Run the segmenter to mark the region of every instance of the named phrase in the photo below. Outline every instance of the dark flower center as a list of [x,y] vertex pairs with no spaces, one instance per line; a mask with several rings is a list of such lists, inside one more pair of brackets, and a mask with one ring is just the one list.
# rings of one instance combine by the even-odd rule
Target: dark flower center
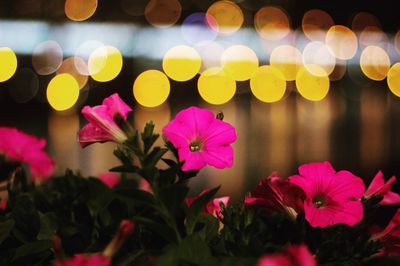
[[312,202],[316,208],[321,208],[325,206],[326,204],[326,197],[324,195],[318,194],[312,199]]
[[199,142],[197,141],[193,141],[195,142],[191,142],[189,145],[189,148],[191,152],[197,152],[201,150],[202,146],[203,145]]

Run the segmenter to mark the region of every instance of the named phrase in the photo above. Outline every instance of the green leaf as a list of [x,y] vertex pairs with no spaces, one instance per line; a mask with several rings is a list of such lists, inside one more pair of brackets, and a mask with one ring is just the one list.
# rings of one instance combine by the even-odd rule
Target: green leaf
[[18,229],[19,232],[23,234],[29,239],[35,239],[38,232],[40,228],[40,218],[35,206],[27,194],[23,194],[16,197],[15,201],[15,205],[11,212],[11,214],[15,221],[15,229]]
[[141,138],[143,142],[144,146],[144,154],[147,154],[151,148],[158,138],[159,136],[159,134],[154,134],[154,128],[155,126],[153,122],[151,121],[147,123],[146,124],[143,133],[141,133]]
[[136,173],[138,172],[140,168],[132,164],[125,164],[127,165],[123,165],[111,168],[110,171],[113,172],[131,173]]
[[168,152],[168,150],[167,149],[163,149],[159,147],[155,147],[145,158],[143,162],[143,166],[146,167],[154,167],[166,152]]
[[189,190],[187,186],[179,184],[174,184],[167,187],[162,188],[159,192],[159,194],[160,198],[165,206],[169,209],[172,214],[175,214],[177,209],[181,206],[182,206],[187,194]]
[[7,220],[0,222],[0,244],[6,239],[9,237],[10,233],[13,228],[15,224],[14,220],[10,219],[8,220]]
[[49,250],[52,248],[52,241],[48,240],[40,240],[34,242],[28,243],[18,247],[15,252],[15,254],[12,260],[14,261],[18,259],[26,257],[31,255],[35,255]]
[[156,233],[163,238],[168,242],[174,242],[176,239],[175,233],[173,229],[164,224],[157,223],[154,221],[148,218],[139,216],[135,216],[131,218],[131,219],[136,222],[145,226],[150,230]]
[[138,203],[146,205],[154,206],[155,202],[154,196],[150,193],[136,188],[122,187],[117,187],[115,190],[116,193],[120,195],[128,198]]
[[57,217],[55,213],[51,212],[44,214],[40,214],[40,223],[41,225],[40,230],[37,236],[38,241],[39,240],[51,240],[56,233],[56,232],[58,228]]

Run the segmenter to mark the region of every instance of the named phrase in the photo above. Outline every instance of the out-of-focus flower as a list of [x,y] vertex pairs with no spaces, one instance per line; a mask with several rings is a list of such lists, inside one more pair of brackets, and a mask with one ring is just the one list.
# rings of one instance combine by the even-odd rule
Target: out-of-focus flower
[[183,171],[196,170],[200,169],[207,165],[210,165],[220,169],[233,166],[233,150],[231,145],[236,139],[236,132],[233,126],[215,117],[213,113],[207,110],[195,107],[191,107],[181,111],[177,114],[176,118],[163,128],[163,133],[172,144],[177,148],[180,161],[184,161],[182,168]]
[[383,231],[376,233],[371,236],[371,240],[378,240],[382,241],[384,246],[383,247],[380,251],[381,255],[392,256],[400,256],[400,210],[399,208],[389,223]]
[[260,266],[316,266],[317,264],[315,259],[308,249],[306,245],[303,244],[295,246],[291,246],[287,248],[282,252],[277,254],[267,255],[260,258],[257,265]]
[[336,172],[328,161],[321,163],[312,163],[303,165],[299,167],[299,174],[289,177],[290,182],[302,188],[305,193],[306,197],[304,201],[304,210],[307,221],[314,227],[324,227],[337,224],[344,224],[352,226],[361,221],[363,217],[363,206],[360,199],[364,193],[365,187],[362,179],[354,175],[348,171],[342,171]]
[[393,176],[385,183],[384,179],[383,174],[380,170],[374,178],[367,189],[364,194],[364,198],[368,199],[375,196],[380,196],[384,198],[379,202],[379,205],[391,205],[400,204],[400,195],[394,192],[390,191],[391,187],[392,184],[396,181],[396,177],[394,176]]
[[45,139],[39,139],[34,136],[25,133],[14,128],[6,127],[0,127],[0,155],[3,154],[7,160],[20,162],[27,165],[31,174],[33,180],[36,181],[45,180],[53,174],[54,170],[54,162],[43,150],[46,144]]
[[103,255],[111,257],[120,249],[123,244],[131,234],[133,231],[135,227],[135,225],[132,221],[128,220],[122,220],[120,224],[119,228],[116,234],[109,244],[107,246],[103,252]]
[[104,143],[102,142],[112,141],[120,143],[124,142],[127,138],[126,134],[122,130],[115,121],[115,117],[126,120],[128,113],[133,110],[121,99],[117,93],[116,93],[104,99],[102,105],[94,106],[95,107],[85,106],[82,110],[82,115],[90,122],[78,132],[78,140],[81,146],[84,147],[97,142]]
[[71,258],[65,259],[63,260],[59,260],[55,262],[55,266],[111,266],[111,258],[107,256],[100,254],[87,255],[83,254],[78,254]]
[[[204,212],[208,214],[210,214],[221,219],[223,218],[223,216],[221,208],[220,203],[223,203],[224,206],[227,206],[230,198],[229,196],[224,196],[226,197],[221,197],[212,199],[208,202],[204,208]],[[185,199],[185,203],[189,208],[193,203],[195,201],[209,191],[208,189],[204,189],[203,191],[198,194],[198,195],[193,197],[189,197]]]
[[140,189],[144,191],[149,192],[151,193],[152,191],[152,189],[149,183],[149,182],[144,179],[141,179],[139,183],[139,189]]
[[120,179],[119,175],[115,173],[103,173],[98,176],[98,177],[100,180],[110,188],[112,188],[117,184],[119,183]]
[[261,180],[255,190],[251,192],[251,196],[245,199],[245,204],[252,206],[256,205],[267,209],[268,210],[281,212],[283,211],[287,213],[291,218],[296,219],[297,215],[303,211],[303,199],[304,193],[302,189],[296,185],[290,183],[288,179],[279,177],[275,173],[270,176]]

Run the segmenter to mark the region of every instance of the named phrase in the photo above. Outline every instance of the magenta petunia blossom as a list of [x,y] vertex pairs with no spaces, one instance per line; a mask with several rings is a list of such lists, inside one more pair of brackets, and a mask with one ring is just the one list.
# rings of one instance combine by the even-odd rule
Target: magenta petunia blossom
[[400,256],[400,209],[398,209],[393,217],[389,223],[383,231],[376,233],[371,236],[371,240],[379,240],[383,242],[383,247],[380,251],[381,255],[392,256]]
[[269,255],[264,256],[260,258],[257,264],[259,266],[316,266],[317,264],[315,259],[308,249],[306,245],[302,244],[300,245],[292,246],[288,247],[281,253]]
[[207,110],[195,107],[191,107],[181,111],[177,114],[176,118],[163,128],[163,133],[172,144],[177,148],[180,161],[184,161],[182,168],[183,171],[196,170],[200,169],[207,165],[210,165],[220,169],[233,166],[233,150],[231,145],[236,139],[236,135],[235,128],[229,124],[216,118],[213,113]]
[[133,110],[121,99],[117,93],[116,93],[103,100],[103,104],[94,107],[86,106],[82,109],[82,115],[90,122],[78,132],[78,140],[81,146],[84,147],[97,142],[104,143],[102,142],[112,141],[121,143],[126,140],[127,136],[117,124],[114,120],[116,116],[120,116],[122,119],[126,120],[128,113]]
[[100,180],[110,188],[112,188],[117,184],[119,183],[120,179],[119,175],[115,173],[103,173],[98,176],[98,177]]
[[352,226],[361,221],[363,217],[363,207],[360,199],[364,193],[365,187],[362,179],[354,175],[348,171],[342,171],[336,172],[328,161],[321,163],[312,163],[303,165],[299,167],[299,174],[289,177],[290,182],[302,188],[305,193],[306,197],[304,201],[304,210],[306,219],[312,227],[324,227],[337,224],[344,224]]
[[15,128],[5,127],[0,127],[0,155],[2,154],[9,160],[23,163],[27,165],[31,174],[33,180],[36,181],[45,180],[53,174],[55,165],[54,162],[43,150],[46,144],[45,139],[39,139],[34,136],[25,133]]
[[385,183],[384,179],[383,174],[380,170],[374,178],[367,189],[364,194],[364,198],[368,199],[369,198],[375,196],[382,196],[383,198],[379,203],[379,205],[391,205],[400,204],[400,195],[394,192],[390,191],[391,187],[392,184],[396,181],[396,177],[394,176],[393,176]]
[[[204,209],[204,212],[212,215],[221,219],[223,218],[222,210],[221,209],[220,203],[223,203],[224,206],[227,206],[230,199],[229,195],[224,197],[221,197],[212,199],[208,202]],[[189,197],[185,199],[185,202],[188,207],[192,205],[194,201],[209,191],[208,189],[204,189],[204,190],[194,197]]]
[[111,266],[111,259],[110,257],[99,254],[89,255],[82,254],[78,254],[73,257],[68,259],[56,261],[54,266]]
[[252,191],[250,197],[245,198],[245,204],[249,206],[259,206],[271,211],[286,212],[291,218],[295,219],[299,213],[303,212],[303,199],[304,193],[302,189],[296,185],[290,183],[288,179],[279,177],[275,174],[268,177],[261,180],[254,191]]

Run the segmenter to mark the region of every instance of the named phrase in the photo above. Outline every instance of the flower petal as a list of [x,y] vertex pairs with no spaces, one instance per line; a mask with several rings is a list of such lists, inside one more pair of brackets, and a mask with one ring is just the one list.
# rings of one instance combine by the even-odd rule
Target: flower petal
[[110,96],[104,99],[103,101],[103,105],[105,105],[109,111],[110,116],[112,117],[116,114],[118,114],[122,116],[125,121],[128,113],[132,111],[132,109],[121,99],[117,93],[115,93]]
[[234,153],[233,148],[230,146],[210,147],[207,144],[204,148],[203,157],[206,163],[219,169],[228,168],[232,167],[233,163],[233,159]]
[[198,170],[206,166],[206,162],[203,158],[203,156],[201,152],[189,152],[187,157],[183,160],[185,161],[182,167],[182,169],[183,171]]
[[204,142],[209,146],[214,145],[223,145],[230,144],[236,141],[236,137],[237,139],[235,128],[231,125],[225,122],[215,119],[211,124],[207,130],[203,133]]
[[96,142],[98,142],[102,143],[108,141],[115,141],[115,140],[112,135],[111,135],[106,131],[89,123],[80,130],[77,135],[78,141],[83,149],[85,147]]

